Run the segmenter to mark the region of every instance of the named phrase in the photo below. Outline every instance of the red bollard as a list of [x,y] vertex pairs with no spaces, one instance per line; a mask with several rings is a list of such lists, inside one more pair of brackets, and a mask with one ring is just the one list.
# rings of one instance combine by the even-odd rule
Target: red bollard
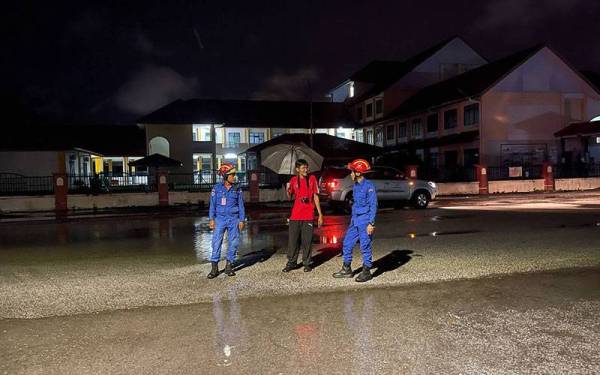
[[416,179],[417,177],[417,170],[418,166],[414,165],[407,165],[405,169],[406,177],[410,179]]
[[484,165],[478,165],[480,164],[476,165],[476,171],[477,177],[479,184],[479,194],[482,195],[487,195],[489,192],[489,186],[487,172],[487,167]]
[[253,202],[259,202],[259,180],[258,175],[255,171],[250,174],[250,201]]
[[551,191],[555,190],[555,182],[553,174],[553,168],[550,162],[544,162],[542,166],[542,175],[544,179],[544,191]]
[[55,200],[55,210],[58,212],[63,212],[68,210],[67,200],[68,192],[68,180],[66,174],[59,173],[55,173],[53,176],[53,180]]
[[158,175],[158,181],[159,205],[160,207],[164,207],[169,206],[169,199],[167,179],[167,172],[159,172]]

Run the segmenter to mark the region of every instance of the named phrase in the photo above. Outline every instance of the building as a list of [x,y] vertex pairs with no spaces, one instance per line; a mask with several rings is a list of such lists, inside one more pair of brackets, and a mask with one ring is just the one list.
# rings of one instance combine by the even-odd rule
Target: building
[[183,162],[183,166],[175,172],[210,174],[223,162],[231,162],[238,166],[240,172],[259,167],[254,160],[247,160],[244,153],[248,148],[268,141],[280,135],[298,133],[308,134],[311,128],[317,133],[323,133],[351,139],[354,124],[343,103],[231,100],[192,99],[175,101],[139,119],[138,123],[145,128],[146,136],[147,154],[159,153]]
[[[561,156],[561,142],[553,135],[573,122],[585,122],[600,115],[600,95],[597,87],[548,47],[536,46],[489,63],[476,64],[478,55],[457,37],[421,54],[424,58],[411,58],[430,68],[429,74],[416,74],[420,66],[407,75],[403,64],[397,64],[397,77],[388,72],[382,75],[392,77],[385,85],[371,85],[372,89],[361,95],[354,80],[354,98],[349,94],[345,102],[362,126],[356,133],[363,133],[365,142],[383,147],[388,152],[404,151],[416,155],[423,165],[432,168],[470,166],[481,163],[492,166],[513,165],[538,165],[545,161],[558,162]],[[452,56],[456,69],[449,69],[438,54],[443,51],[448,56]],[[417,89],[418,85],[409,86],[408,82],[426,83],[431,82]],[[431,83],[435,76],[437,65],[438,82]],[[395,91],[395,88],[404,86],[408,89]],[[354,78],[360,78],[362,74],[354,74]],[[389,84],[398,77],[397,83]],[[473,64],[466,64],[470,58]]]
[[382,147],[384,146],[384,129],[380,122],[407,99],[425,87],[454,76],[487,63],[478,53],[459,37],[453,37],[438,44],[404,61],[373,61],[352,75],[344,82],[329,93],[332,100],[346,103],[350,112],[357,123],[362,124],[355,132],[354,139]]

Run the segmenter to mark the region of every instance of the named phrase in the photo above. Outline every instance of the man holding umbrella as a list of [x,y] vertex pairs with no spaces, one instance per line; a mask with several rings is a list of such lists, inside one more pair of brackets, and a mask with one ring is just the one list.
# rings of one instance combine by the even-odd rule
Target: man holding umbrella
[[318,225],[321,226],[323,222],[323,218],[318,195],[318,187],[316,179],[314,175],[308,176],[309,166],[307,161],[303,159],[298,159],[295,163],[295,167],[296,175],[290,180],[287,192],[289,198],[294,198],[294,203],[289,221],[288,258],[287,264],[282,271],[287,272],[291,271],[297,268],[297,263],[299,252],[299,241],[303,249],[303,258],[304,272],[308,272],[312,271],[310,264],[311,256],[312,240],[314,228],[314,209],[316,206],[318,213]]
[[221,249],[225,230],[228,234],[228,249],[226,266],[224,271],[227,276],[236,276],[233,267],[233,263],[235,262],[239,245],[239,232],[244,229],[245,212],[242,189],[235,185],[236,179],[236,169],[232,163],[223,163],[219,169],[218,174],[223,177],[224,181],[215,185],[211,192],[209,211],[210,229],[213,230],[211,262],[212,268],[207,278],[211,279],[219,276],[218,264],[221,254]]
[[309,170],[320,170],[324,158],[314,150],[301,142],[276,144],[261,150],[262,165],[279,174],[296,174],[289,182],[287,192],[289,198],[294,198],[294,204],[289,221],[288,260],[283,272],[288,272],[297,268],[297,261],[299,253],[299,241],[303,249],[303,263],[305,272],[313,271],[310,265],[311,257],[312,238],[314,229],[314,208],[318,210],[318,226],[322,225],[323,218],[318,195],[318,186],[315,176],[308,176]]

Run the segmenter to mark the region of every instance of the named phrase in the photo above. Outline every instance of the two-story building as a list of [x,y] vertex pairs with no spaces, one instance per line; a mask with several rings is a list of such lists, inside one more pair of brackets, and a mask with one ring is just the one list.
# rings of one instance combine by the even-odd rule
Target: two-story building
[[341,100],[347,91],[345,103],[362,127],[356,131],[356,139],[382,147],[389,151],[404,151],[416,155],[426,166],[439,167],[471,166],[477,163],[492,165],[536,165],[548,160],[556,163],[560,157],[561,144],[553,134],[574,122],[588,121],[600,114],[600,95],[597,87],[572,67],[554,51],[544,46],[536,46],[488,63],[459,38],[453,38],[406,61],[414,61],[410,72],[403,63],[372,63],[332,92],[332,97]]
[[255,161],[245,159],[245,151],[252,146],[268,141],[280,135],[294,133],[322,133],[350,139],[355,125],[343,103],[236,100],[191,99],[175,101],[141,118],[138,123],[144,126],[146,133],[147,154],[158,153],[183,162],[180,173],[195,173],[210,174],[223,162],[231,162],[238,166],[239,171],[243,172],[247,169],[256,169]]

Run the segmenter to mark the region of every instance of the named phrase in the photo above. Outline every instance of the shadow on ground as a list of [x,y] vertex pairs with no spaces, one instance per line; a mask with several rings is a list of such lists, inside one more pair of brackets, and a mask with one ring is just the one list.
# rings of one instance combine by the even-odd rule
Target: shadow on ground
[[[372,266],[372,270],[375,270],[372,274],[374,278],[375,278],[387,272],[393,271],[404,265],[409,262],[412,258],[413,250],[394,250],[389,253],[375,261]],[[362,271],[362,267],[355,270],[352,274],[356,275]]]
[[234,270],[237,271],[241,270],[245,268],[253,266],[257,263],[266,261],[270,258],[276,253],[277,249],[273,248],[268,249],[261,249],[261,250],[249,253],[241,257],[236,263]]

